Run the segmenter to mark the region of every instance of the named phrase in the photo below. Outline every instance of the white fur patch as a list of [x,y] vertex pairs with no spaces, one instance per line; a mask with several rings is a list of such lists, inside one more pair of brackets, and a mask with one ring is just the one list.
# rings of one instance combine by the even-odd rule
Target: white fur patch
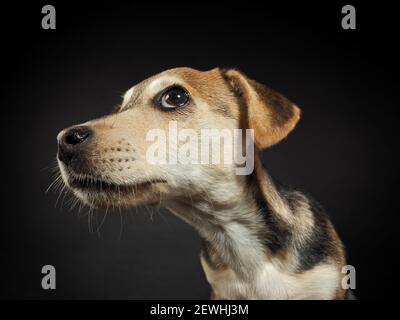
[[126,92],[123,96],[122,108],[129,102],[131,98],[133,93],[134,87],[131,88],[127,91]]
[[144,93],[144,95],[148,98],[150,98],[154,96],[159,92],[166,88],[175,84],[180,84],[182,81],[179,77],[170,75],[161,75],[160,77],[156,78],[148,84],[148,85]]
[[292,274],[280,270],[270,262],[265,262],[254,277],[252,281],[240,279],[231,269],[227,269],[219,271],[211,269],[202,258],[202,264],[206,274],[207,279],[213,289],[217,299],[256,299],[267,300],[271,299],[278,300],[315,300],[329,300],[334,298],[339,282],[339,274],[337,268],[332,264],[323,264],[316,266],[312,269],[300,274]]

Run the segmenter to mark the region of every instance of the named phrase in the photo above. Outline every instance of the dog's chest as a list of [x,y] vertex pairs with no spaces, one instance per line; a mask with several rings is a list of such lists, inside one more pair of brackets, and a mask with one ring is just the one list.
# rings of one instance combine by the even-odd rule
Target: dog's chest
[[213,298],[218,299],[264,299],[268,300],[299,299],[334,299],[339,281],[337,269],[333,265],[326,264],[316,267],[299,275],[282,272],[278,270],[274,265],[267,263],[255,276],[252,281],[246,281],[237,276],[233,270],[229,269],[214,270],[208,265],[206,261],[202,260],[202,264],[208,281],[213,291]]

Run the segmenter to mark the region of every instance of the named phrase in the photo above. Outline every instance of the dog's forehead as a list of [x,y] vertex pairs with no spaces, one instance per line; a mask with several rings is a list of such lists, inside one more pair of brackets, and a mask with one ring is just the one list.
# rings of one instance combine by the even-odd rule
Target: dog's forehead
[[211,110],[225,117],[237,119],[239,115],[239,110],[235,96],[219,68],[215,68],[208,71],[200,71],[189,68],[175,68],[163,72],[149,78],[132,87],[125,93],[120,111],[128,109],[132,106],[151,100],[161,91],[168,87],[175,85],[181,86],[187,89],[191,94],[194,100],[198,102],[203,103],[209,106]]
[[170,69],[153,76],[135,85],[125,92],[123,96],[122,108],[130,102],[144,96],[151,97],[153,96],[165,88],[172,85],[180,85],[185,87],[189,87],[196,92],[209,91],[218,83],[224,81],[218,68],[207,71],[201,71],[189,68],[173,68],[175,69]]
[[184,67],[176,68],[167,70],[149,79],[153,79],[152,83],[155,87],[157,83],[172,81],[178,81],[183,83],[194,87],[194,88],[199,87],[205,84],[212,79],[216,80],[221,78],[220,69],[216,68],[206,71],[200,71],[195,69]]

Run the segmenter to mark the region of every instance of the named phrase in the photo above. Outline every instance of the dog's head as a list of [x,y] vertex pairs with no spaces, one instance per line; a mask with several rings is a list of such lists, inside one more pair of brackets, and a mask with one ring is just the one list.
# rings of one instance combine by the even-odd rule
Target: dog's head
[[[281,141],[295,126],[300,116],[300,110],[285,97],[247,77],[238,71],[215,69],[204,72],[186,68],[176,68],[158,74],[134,86],[125,93],[122,103],[110,115],[62,130],[58,136],[58,162],[63,180],[76,196],[89,205],[97,207],[119,206],[124,207],[145,204],[155,204],[179,197],[196,196],[197,192],[210,191],[225,184],[225,191],[236,179],[235,170],[237,163],[222,160],[239,151],[236,146],[243,143],[241,139],[236,140],[238,129],[253,129],[254,145],[260,150]],[[206,130],[210,139],[217,132],[218,137],[229,138],[220,144],[206,144],[201,140],[208,135],[202,135]],[[215,154],[218,161],[213,161]]]

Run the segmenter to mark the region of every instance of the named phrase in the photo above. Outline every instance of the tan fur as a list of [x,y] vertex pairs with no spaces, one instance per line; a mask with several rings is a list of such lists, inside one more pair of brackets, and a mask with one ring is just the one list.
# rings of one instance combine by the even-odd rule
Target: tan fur
[[[75,172],[60,161],[61,174],[73,193],[84,202],[94,207],[128,207],[140,205],[164,206],[194,227],[205,241],[212,244],[214,250],[209,254],[208,261],[202,256],[201,261],[208,280],[213,290],[213,299],[332,299],[345,297],[340,284],[340,271],[345,262],[342,245],[333,227],[329,231],[337,249],[332,257],[304,272],[297,272],[299,261],[296,245],[290,244],[287,249],[276,252],[268,249],[262,241],[263,221],[251,190],[248,190],[247,177],[235,175],[235,164],[173,165],[166,164],[150,165],[146,160],[146,152],[153,142],[146,140],[146,134],[153,129],[168,131],[170,121],[177,121],[178,129],[194,129],[198,131],[209,128],[230,130],[252,128],[256,146],[260,149],[276,144],[291,132],[300,118],[300,109],[283,96],[247,77],[236,70],[222,70],[217,68],[205,72],[187,68],[176,68],[161,73],[143,81],[127,91],[120,106],[111,115],[82,124],[93,129],[95,134],[86,150],[86,172]],[[263,168],[257,152],[255,158],[255,172],[258,186],[276,221],[293,233],[293,243],[302,243],[308,236],[314,226],[314,220],[306,198],[300,194],[294,208],[284,200]],[[172,85],[182,86],[189,92],[194,105],[171,112],[162,111],[155,105],[154,98],[159,92]],[[119,193],[85,192],[68,185],[70,176],[102,180],[121,189]],[[58,138],[66,134],[64,129]]]

